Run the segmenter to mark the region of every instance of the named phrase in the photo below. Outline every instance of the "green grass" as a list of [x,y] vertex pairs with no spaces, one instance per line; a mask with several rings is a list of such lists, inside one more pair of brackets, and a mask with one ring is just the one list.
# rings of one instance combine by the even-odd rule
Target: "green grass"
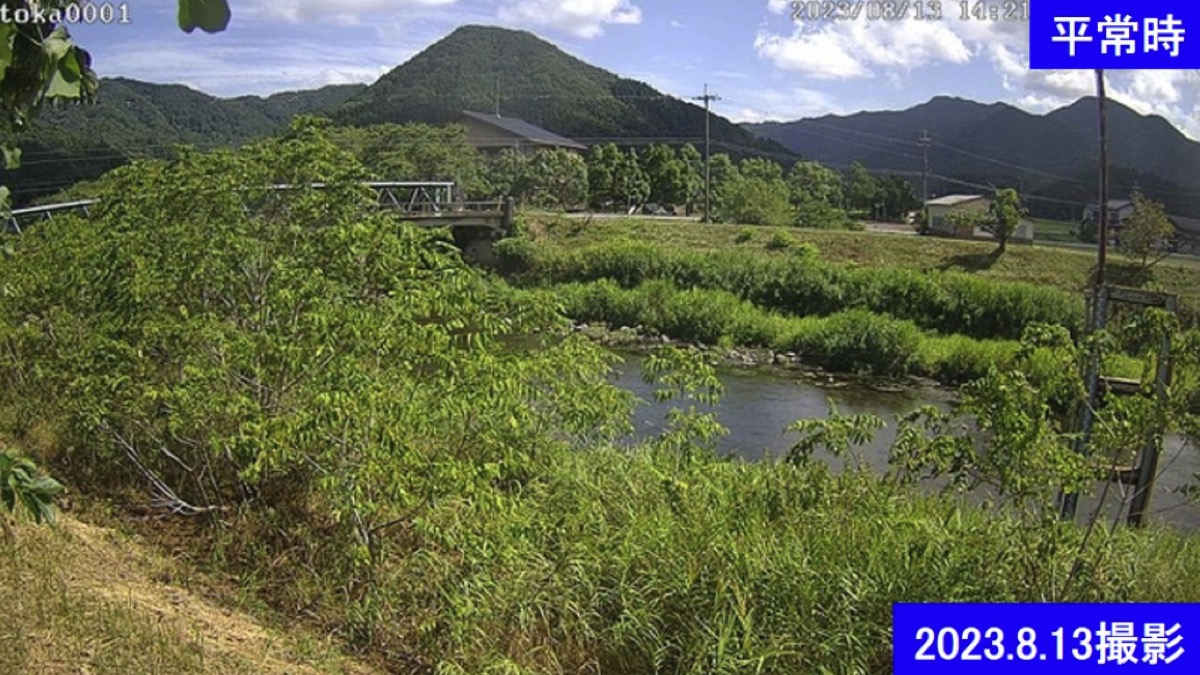
[[1035,219],[1035,241],[1041,242],[1080,243],[1077,231],[1079,226],[1077,222],[1049,219]]
[[[665,248],[692,251],[707,251],[739,248],[765,256],[787,256],[789,251],[768,252],[765,245],[777,232],[786,233],[794,242],[815,244],[823,260],[869,267],[889,266],[922,271],[937,270],[961,271],[986,279],[1033,283],[1075,293],[1087,288],[1093,276],[1096,256],[1093,251],[1049,246],[1013,246],[1000,258],[991,255],[996,247],[989,243],[881,233],[741,226],[641,219],[600,219],[590,222],[561,218],[530,222],[529,231],[539,247],[570,251],[582,246],[627,239]],[[1147,273],[1141,273],[1119,255],[1112,256],[1108,274],[1112,283],[1158,289],[1180,296],[1181,311],[1191,317],[1200,316],[1200,260],[1173,257],[1158,264]],[[749,229],[755,234],[747,240],[742,232]]]
[[[797,352],[804,361],[840,372],[887,376],[919,375],[950,383],[961,383],[984,376],[992,366],[1004,368],[1018,351],[1017,340],[980,340],[960,335],[944,336],[922,330],[911,322],[858,309],[840,312],[824,317],[795,317],[769,311],[725,291],[692,288],[684,291],[665,281],[651,281],[627,290],[608,279],[590,283],[557,285],[544,289],[574,320],[592,323],[601,322],[611,326],[639,326],[680,340],[770,348],[778,352]],[[1114,357],[1109,365],[1111,374],[1124,377],[1139,377],[1139,364],[1132,358]]]
[[299,675],[375,672],[356,666],[352,668],[331,649],[297,633],[287,637],[259,625],[228,608],[217,607],[183,589],[158,582],[154,577],[171,577],[174,564],[139,550],[137,545],[111,531],[64,519],[57,528],[16,525],[10,539],[0,534],[0,662],[0,673],[151,675],[281,675],[288,673]]
[[891,669],[891,605],[897,601],[1193,601],[1200,598],[1200,551],[1194,541],[1163,533],[1119,532],[1105,551],[1102,534],[1085,547],[1086,573],[1066,585],[1083,532],[1073,526],[1039,527],[990,512],[902,489],[858,473],[832,476],[824,468],[720,461],[651,448],[628,450],[593,448],[586,452],[548,453],[525,493],[489,508],[478,501],[443,504],[421,518],[422,549],[397,556],[381,576],[388,581],[371,603],[383,612],[373,629],[376,642],[408,646],[411,657],[452,673],[502,672],[544,674],[593,670],[618,675],[740,673],[886,673]]

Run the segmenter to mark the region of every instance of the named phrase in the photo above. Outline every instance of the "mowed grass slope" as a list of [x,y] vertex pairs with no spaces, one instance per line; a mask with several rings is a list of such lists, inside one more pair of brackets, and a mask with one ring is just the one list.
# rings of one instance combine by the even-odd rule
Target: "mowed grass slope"
[[216,603],[179,584],[180,567],[114,531],[62,516],[55,527],[14,526],[9,537],[0,532],[0,673],[150,675],[326,675],[339,674],[368,675],[379,672],[344,658],[320,641],[294,632],[287,636],[234,609]]

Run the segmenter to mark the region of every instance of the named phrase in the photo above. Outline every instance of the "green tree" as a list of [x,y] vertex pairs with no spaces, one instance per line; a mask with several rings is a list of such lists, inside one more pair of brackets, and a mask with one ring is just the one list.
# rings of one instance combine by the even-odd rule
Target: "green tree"
[[851,165],[846,180],[846,197],[849,209],[860,212],[870,214],[874,213],[880,197],[880,189],[878,181],[860,163],[856,162]]
[[753,178],[771,182],[780,181],[784,179],[784,175],[782,167],[777,163],[768,159],[756,157],[752,157],[743,160],[739,165],[739,173],[746,178]]
[[528,174],[531,187],[530,203],[537,207],[571,210],[580,208],[586,204],[588,192],[588,175],[586,163],[580,155],[563,149],[540,150],[530,160],[528,166]]
[[923,206],[916,196],[910,183],[902,177],[889,175],[876,179],[879,187],[879,198],[883,206],[880,215],[885,220],[893,222],[903,222],[909,213],[919,209]]
[[626,211],[643,204],[648,200],[651,188],[649,180],[641,167],[641,162],[635,150],[630,149],[628,153],[623,153],[617,166],[613,181],[616,199],[619,203],[623,203]]
[[717,219],[726,223],[781,226],[794,225],[796,215],[789,198],[788,185],[782,178],[770,180],[759,177],[747,177],[738,173],[723,183],[717,194],[714,207]]
[[843,206],[844,194],[841,176],[835,171],[816,162],[810,161],[801,161],[794,164],[787,177],[792,202],[797,205],[815,202],[838,208]]
[[[583,338],[550,339],[543,349],[513,351],[503,342],[510,335],[565,333],[565,323],[551,303],[524,301],[500,291],[462,261],[437,231],[405,224],[373,207],[374,195],[360,184],[367,170],[325,137],[322,125],[300,119],[286,137],[232,151],[184,154],[178,162],[135,162],[111,175],[114,195],[88,218],[67,217],[61,229],[42,228],[14,240],[15,254],[0,261],[6,291],[0,298],[0,403],[20,427],[35,419],[56,425],[64,447],[79,447],[58,468],[77,477],[90,476],[95,488],[146,494],[146,500],[182,515],[225,511],[230,519],[253,510],[291,533],[331,540],[332,567],[346,576],[348,603],[369,598],[373,570],[396,544],[389,531],[414,527],[427,509],[447,498],[485,506],[522,490],[541,451],[570,439],[611,437],[628,429],[626,398],[604,381],[609,358]],[[295,190],[270,190],[278,182],[302,187]]]
[[1023,215],[1020,199],[1016,190],[1009,188],[996,190],[995,196],[989,207],[989,215],[983,227],[991,232],[998,242],[998,253],[1004,253],[1009,239],[1016,230]]
[[679,150],[679,158],[686,168],[687,199],[687,210],[689,215],[695,212],[704,202],[704,191],[705,187],[704,178],[705,173],[703,156],[692,144],[686,144]]
[[[0,144],[6,169],[14,169],[20,165],[20,149],[17,144],[18,136],[28,129],[36,113],[46,101],[92,100],[99,83],[91,67],[90,54],[72,42],[58,12],[79,3],[75,0],[11,0],[4,3],[11,20],[0,24]],[[33,478],[31,466],[0,451],[0,496],[11,512],[14,500],[20,500],[41,520],[57,490],[51,479]],[[178,22],[181,29],[189,33],[198,28],[206,32],[219,32],[226,28],[231,15],[226,0],[179,0]],[[32,8],[44,10],[47,19],[18,23],[14,20],[18,9],[29,12]],[[0,212],[7,213],[9,206],[9,188],[0,185]]]
[[815,162],[802,161],[794,164],[787,178],[790,199],[796,213],[796,224],[802,227],[829,229],[853,229],[856,223],[848,217],[843,207],[844,197],[841,176],[836,172]]
[[486,162],[485,177],[494,197],[512,197],[519,206],[527,203],[533,192],[533,184],[530,172],[530,162],[528,156],[511,149],[506,149]]
[[621,151],[615,144],[593,145],[587,154],[588,194],[588,204],[595,209],[606,210],[625,202],[623,190],[619,189],[617,181],[623,159]]
[[1169,253],[1169,249],[1166,245],[1174,235],[1175,228],[1166,214],[1162,204],[1146,198],[1139,192],[1134,192],[1133,197],[1134,210],[1131,217],[1122,223],[1117,236],[1117,249],[1124,255],[1132,259],[1139,260],[1142,267],[1151,266],[1150,256],[1157,251],[1163,251],[1163,257]]
[[650,146],[640,158],[641,167],[650,185],[649,201],[663,205],[685,205],[688,198],[688,169],[686,163],[678,158],[671,146],[657,144]]
[[468,142],[465,128],[460,125],[437,126],[422,124],[384,124],[367,127],[343,127],[329,130],[329,136],[335,143],[354,154],[376,179],[394,181],[455,181],[469,196],[485,192],[482,155]]

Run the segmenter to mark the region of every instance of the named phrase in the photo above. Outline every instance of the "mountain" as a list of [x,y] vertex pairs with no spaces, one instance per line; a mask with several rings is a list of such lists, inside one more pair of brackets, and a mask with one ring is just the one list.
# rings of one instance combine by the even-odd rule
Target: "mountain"
[[181,85],[153,84],[125,78],[102,79],[95,105],[67,105],[44,109],[35,121],[31,134],[22,140],[23,165],[15,171],[0,171],[0,183],[11,186],[18,204],[59,190],[80,180],[91,179],[136,157],[163,155],[176,145],[187,144],[203,148],[234,145],[280,131],[294,115],[319,112],[337,106],[364,89],[366,85],[334,85],[311,91],[279,93],[265,98],[248,96],[230,99],[217,98]]
[[286,125],[294,116],[304,114],[322,114],[337,107],[367,88],[367,84],[338,84],[325,86],[318,89],[276,93],[267,97],[247,96],[231,99],[230,102],[242,102],[258,110],[276,123]]
[[[334,121],[354,125],[414,121],[438,124],[459,121],[464,110],[494,111],[498,100],[502,115],[516,117],[585,143],[617,142],[631,145],[656,140],[676,143],[704,141],[705,109],[666,95],[641,82],[630,80],[584,62],[528,32],[483,26],[463,26],[387,74],[332,112]],[[737,155],[774,154],[783,159],[794,159],[788,151],[772,141],[763,139],[723,118],[713,114],[710,127],[715,150]]]
[[[827,116],[782,123],[749,124],[744,127],[807,158],[840,167],[859,162],[869,169],[902,173],[919,184],[924,158],[917,140],[926,130],[933,140],[928,154],[931,174],[954,180],[930,179],[931,195],[976,191],[988,185],[1017,187],[1026,197],[1034,215],[1078,220],[1084,204],[1096,201],[1099,159],[1097,99],[1087,98],[1041,116],[1002,103],[984,104],[953,97],[936,97],[926,103],[901,111],[865,112],[844,116]],[[1200,144],[1187,138],[1160,115],[1144,116],[1119,103],[1109,100],[1107,110],[1109,138],[1110,192],[1114,199],[1126,197],[1136,184],[1150,198],[1163,202],[1171,213],[1200,217]]]

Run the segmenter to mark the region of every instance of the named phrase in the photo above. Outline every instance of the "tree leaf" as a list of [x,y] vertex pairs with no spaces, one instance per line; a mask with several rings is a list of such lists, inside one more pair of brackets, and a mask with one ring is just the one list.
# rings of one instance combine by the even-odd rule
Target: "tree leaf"
[[12,23],[0,24],[0,82],[4,81],[4,77],[13,60],[13,44],[16,34],[16,26]]
[[[3,154],[6,168],[10,170],[18,168],[21,162],[21,148],[15,145],[4,144],[6,145],[0,146],[0,150]],[[2,195],[3,199],[7,200],[7,187]]]
[[191,33],[197,28],[208,33],[220,32],[226,29],[231,17],[231,13],[226,0],[180,0],[179,5],[178,23],[180,28],[187,33]]

